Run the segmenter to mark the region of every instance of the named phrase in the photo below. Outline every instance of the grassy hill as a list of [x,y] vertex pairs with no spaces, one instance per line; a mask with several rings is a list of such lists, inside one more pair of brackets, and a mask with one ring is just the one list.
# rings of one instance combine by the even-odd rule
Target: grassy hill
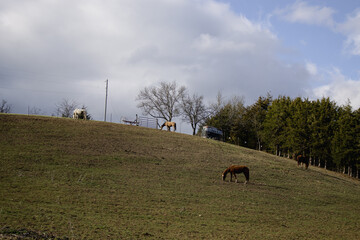
[[[111,123],[44,117],[0,114],[0,238],[11,239],[11,236],[27,236],[34,239],[50,238],[69,239],[260,239],[360,239],[360,182],[342,175],[313,167],[306,170],[298,167],[295,161],[215,141],[177,133]],[[248,185],[221,181],[222,171],[231,164],[242,164],[250,167],[250,181]],[[237,175],[242,183],[245,179],[243,175]]]

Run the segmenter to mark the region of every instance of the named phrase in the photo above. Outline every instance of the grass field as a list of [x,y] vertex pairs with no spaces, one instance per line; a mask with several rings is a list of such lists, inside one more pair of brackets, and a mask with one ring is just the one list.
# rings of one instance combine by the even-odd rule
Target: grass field
[[[360,182],[340,174],[312,167],[307,170],[297,167],[296,161],[215,141],[177,133],[118,124],[47,117],[0,114],[0,239],[15,239],[19,236],[35,239],[53,238],[58,239],[360,239]],[[250,181],[249,185],[221,181],[222,171],[231,164],[247,165],[250,170]],[[238,175],[240,182],[245,180],[244,175]]]

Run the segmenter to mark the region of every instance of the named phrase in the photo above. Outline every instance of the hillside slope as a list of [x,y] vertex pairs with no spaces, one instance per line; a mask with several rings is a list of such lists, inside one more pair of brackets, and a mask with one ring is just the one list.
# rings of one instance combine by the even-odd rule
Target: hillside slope
[[[295,161],[215,141],[182,134],[119,124],[58,118],[0,114],[0,233],[0,237],[23,235],[78,239],[140,239],[144,238],[177,239],[330,239],[360,239],[360,185],[358,181],[339,174],[311,167],[307,170],[297,167]],[[248,185],[221,181],[222,171],[231,164],[242,164],[250,167],[250,181]],[[241,183],[245,180],[243,175],[237,175]]]

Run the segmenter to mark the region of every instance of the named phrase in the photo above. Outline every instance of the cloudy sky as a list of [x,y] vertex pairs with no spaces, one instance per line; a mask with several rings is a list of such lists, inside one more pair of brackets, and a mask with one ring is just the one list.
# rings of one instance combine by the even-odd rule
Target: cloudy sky
[[247,105],[252,104],[260,96],[264,96],[269,92],[274,96],[307,97],[311,99],[329,97],[340,105],[344,104],[349,100],[354,108],[360,108],[360,3],[356,0],[314,0],[310,1],[292,0],[114,0],[32,0],[1,0],[0,6],[0,98],[12,105],[12,113],[27,113],[29,108],[41,109],[43,115],[55,114],[56,105],[64,99],[76,101],[80,105],[86,105],[94,120],[104,120],[105,80],[109,79],[108,118],[117,123],[124,117],[132,119],[142,111],[136,107],[136,96],[142,88],[156,84],[161,81],[176,82],[187,87],[190,93],[196,93],[205,97],[206,102],[214,101],[218,92],[229,99],[235,96],[243,96]]

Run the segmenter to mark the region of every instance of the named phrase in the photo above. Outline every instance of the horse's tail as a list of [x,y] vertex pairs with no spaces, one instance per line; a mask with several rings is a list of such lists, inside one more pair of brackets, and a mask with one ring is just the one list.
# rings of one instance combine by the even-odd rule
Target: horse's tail
[[174,127],[174,131],[176,131],[176,123],[174,121],[173,125]]
[[244,167],[244,174],[246,178],[246,181],[249,181],[249,168],[248,167]]

